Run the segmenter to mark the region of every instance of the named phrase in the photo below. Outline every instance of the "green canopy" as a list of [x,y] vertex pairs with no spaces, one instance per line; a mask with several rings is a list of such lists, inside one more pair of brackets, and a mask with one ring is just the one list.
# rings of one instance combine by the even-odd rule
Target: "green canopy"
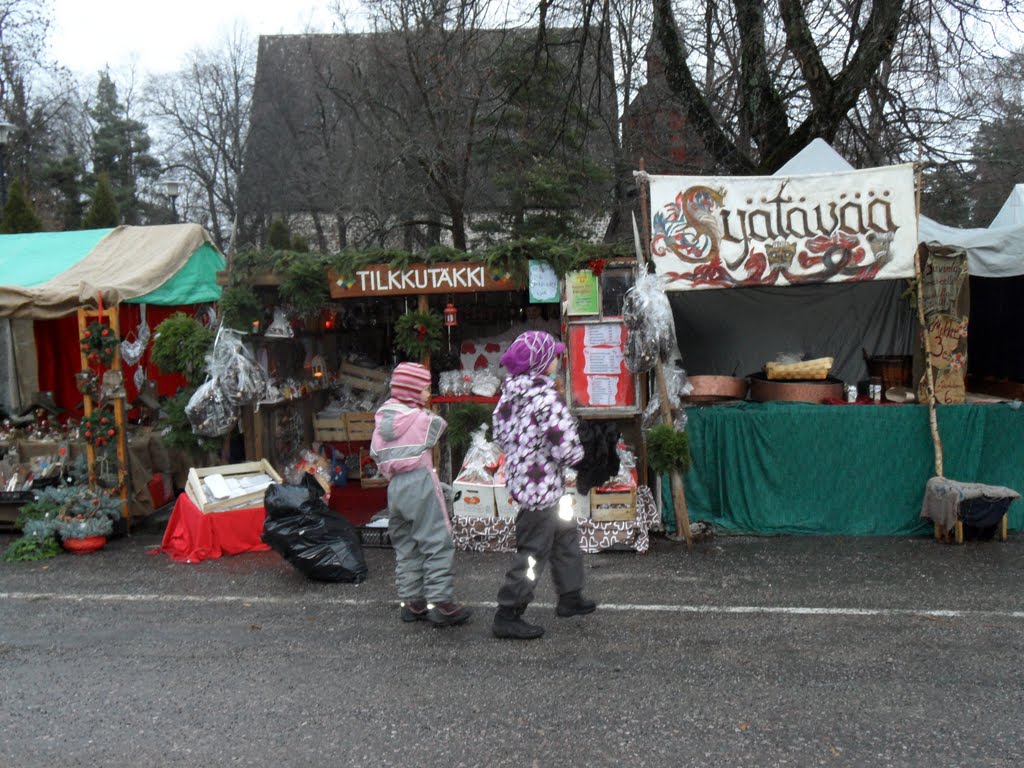
[[53,233],[36,233],[0,236],[0,316],[47,318],[67,314],[82,306],[96,306],[100,294],[108,307],[124,302],[175,305],[219,301],[221,290],[216,281],[216,272],[224,269],[225,260],[203,228],[194,223]]

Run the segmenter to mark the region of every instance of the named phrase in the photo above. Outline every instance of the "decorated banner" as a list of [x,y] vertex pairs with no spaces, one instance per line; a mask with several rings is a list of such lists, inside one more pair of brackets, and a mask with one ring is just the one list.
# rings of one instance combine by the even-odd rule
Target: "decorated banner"
[[848,172],[788,177],[709,177],[649,176],[651,203],[651,252],[658,274],[667,278],[666,290],[675,290],[856,281],[914,277],[913,260],[918,240],[912,164]]

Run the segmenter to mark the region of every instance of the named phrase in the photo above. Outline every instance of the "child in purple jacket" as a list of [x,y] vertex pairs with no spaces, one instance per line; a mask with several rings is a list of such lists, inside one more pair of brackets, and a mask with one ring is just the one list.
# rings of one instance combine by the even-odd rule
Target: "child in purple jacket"
[[454,601],[453,566],[454,548],[441,487],[433,467],[432,449],[447,426],[445,421],[425,407],[430,397],[431,379],[429,370],[419,364],[403,362],[394,369],[390,383],[391,397],[377,410],[371,444],[371,454],[382,476],[388,479],[389,534],[396,557],[396,585],[401,601],[401,619],[406,622],[429,621],[437,627],[465,623],[472,610]]
[[566,348],[545,331],[529,331],[518,336],[500,360],[510,374],[493,416],[493,436],[505,455],[508,493],[519,504],[516,526],[517,552],[498,594],[498,607],[491,630],[498,638],[533,639],[543,635],[543,627],[526,622],[521,616],[533,598],[536,581],[550,559],[553,583],[558,594],[557,615],[563,617],[587,614],[596,610],[596,603],[582,598],[583,560],[576,521],[570,504],[560,503],[565,494],[564,471],[580,462],[584,455],[575,420],[553,381],[559,366],[559,356]]

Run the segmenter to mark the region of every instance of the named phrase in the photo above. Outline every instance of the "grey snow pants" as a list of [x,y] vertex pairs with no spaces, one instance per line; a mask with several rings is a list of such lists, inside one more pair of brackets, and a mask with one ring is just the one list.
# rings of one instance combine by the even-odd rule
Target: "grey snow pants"
[[403,600],[424,598],[432,604],[453,601],[454,589],[453,568],[454,546],[448,525],[446,510],[442,507],[440,486],[433,472],[425,467],[406,473],[397,474],[391,478],[388,488],[389,533],[396,557],[396,585],[399,597]]

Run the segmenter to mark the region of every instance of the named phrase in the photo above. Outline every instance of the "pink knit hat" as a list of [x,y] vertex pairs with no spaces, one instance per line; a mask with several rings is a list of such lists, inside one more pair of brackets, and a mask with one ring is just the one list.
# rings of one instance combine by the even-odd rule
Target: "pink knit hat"
[[423,389],[431,384],[431,375],[429,370],[420,364],[408,362],[404,362],[396,366],[391,378],[390,387],[392,397],[408,405],[422,405],[425,401],[422,395]]
[[562,354],[565,350],[565,345],[555,340],[554,336],[542,331],[527,331],[520,335],[509,347],[501,358],[501,363],[513,376],[528,372],[535,375],[544,373],[556,356]]

